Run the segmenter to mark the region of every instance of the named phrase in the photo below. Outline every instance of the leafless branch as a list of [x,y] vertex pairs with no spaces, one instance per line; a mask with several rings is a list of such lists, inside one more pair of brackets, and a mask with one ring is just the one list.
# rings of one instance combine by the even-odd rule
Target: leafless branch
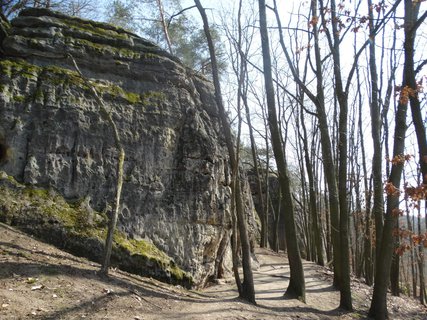
[[174,18],[180,15],[186,11],[192,9],[196,7],[196,5],[194,5],[189,7],[188,7],[179,11],[178,13],[171,15],[171,16],[168,20],[167,27],[169,28],[171,23],[173,19]]

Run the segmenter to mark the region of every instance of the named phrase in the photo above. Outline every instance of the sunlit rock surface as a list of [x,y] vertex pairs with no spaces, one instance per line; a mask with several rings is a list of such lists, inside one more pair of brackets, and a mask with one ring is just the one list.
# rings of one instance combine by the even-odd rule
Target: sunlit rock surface
[[[83,200],[91,209],[107,212],[115,194],[117,152],[115,148],[112,129],[100,114],[100,109],[90,87],[94,87],[104,102],[118,128],[125,150],[124,181],[119,221],[119,229],[132,239],[145,239],[173,258],[176,264],[191,275],[197,284],[203,284],[210,277],[216,277],[218,271],[230,269],[229,233],[231,225],[229,164],[211,83],[184,67],[178,60],[155,45],[135,35],[109,25],[72,18],[42,9],[30,9],[23,12],[11,22],[12,27],[5,33],[0,32],[2,47],[0,63],[0,131],[12,152],[12,157],[0,167],[19,182],[56,190],[67,200]],[[250,193],[246,190],[248,222],[251,230],[255,230]],[[90,85],[79,76],[72,64],[73,57],[84,76],[90,79]]]

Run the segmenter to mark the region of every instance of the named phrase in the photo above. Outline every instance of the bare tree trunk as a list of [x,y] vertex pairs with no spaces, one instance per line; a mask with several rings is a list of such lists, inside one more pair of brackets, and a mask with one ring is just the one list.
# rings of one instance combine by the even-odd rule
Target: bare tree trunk
[[[108,268],[109,268],[115,229],[116,227],[119,212],[120,204],[120,200],[122,188],[123,180],[123,168],[125,156],[124,150],[121,146],[120,139],[115,139],[116,147],[119,151],[119,158],[117,166],[117,179],[116,194],[112,214],[109,221],[106,240],[105,245],[105,251],[102,265],[101,272],[106,275],[108,274]],[[117,129],[114,125],[114,131],[117,132]],[[110,124],[114,123],[111,118]]]
[[[373,151],[372,170],[374,191],[373,200],[373,215],[375,219],[375,224],[376,240],[375,247],[377,248],[376,253],[376,261],[378,261],[379,250],[377,249],[381,247],[381,241],[382,235],[384,210],[383,205],[384,201],[383,196],[382,162],[381,131],[381,121],[380,108],[378,100],[379,96],[378,83],[378,78],[376,64],[375,41],[375,37],[373,37],[369,47],[369,64],[370,70],[372,95],[370,103],[371,117],[371,130],[373,145]],[[373,10],[369,10],[369,25],[370,33],[373,33],[374,25]],[[372,0],[368,0],[368,6],[372,8]]]
[[257,151],[256,146],[255,140],[253,132],[253,129],[250,118],[249,105],[248,107],[247,99],[245,99],[244,102],[246,113],[246,118],[249,129],[250,140],[251,144],[251,151],[254,164],[254,170],[256,175],[257,193],[258,200],[260,211],[259,213],[261,221],[261,240],[260,245],[263,249],[268,247],[268,213],[264,204],[264,200],[262,186],[262,181],[258,163]]
[[283,210],[285,210],[284,219],[285,217],[285,232],[290,268],[290,280],[289,285],[286,291],[286,295],[305,301],[305,288],[304,273],[298,245],[295,223],[293,201],[290,187],[290,183],[288,171],[282,144],[281,134],[279,129],[277,115],[275,105],[275,100],[273,82],[272,78],[270,53],[266,17],[266,9],[265,0],[259,0],[260,22],[260,29],[263,58],[264,74],[268,111],[268,117],[273,149],[279,174],[279,180],[283,196],[282,201]]
[[[412,64],[412,68],[409,72],[408,77],[408,88],[411,90],[409,96],[412,118],[417,138],[419,153],[419,162],[422,180],[421,184],[426,188],[427,186],[427,143],[425,121],[423,118],[416,80],[416,74],[418,70]],[[420,284],[420,303],[425,305],[427,301],[424,273],[424,249],[422,244],[418,244],[418,256]],[[417,29],[427,18],[427,10],[411,27],[410,32],[413,32],[413,36],[415,39],[415,33]],[[421,235],[421,214],[419,211],[418,218],[418,231]],[[413,10],[413,18],[416,19],[418,13],[414,7]],[[426,213],[427,213],[427,194],[424,200]],[[416,48],[407,48],[413,52]],[[420,210],[420,206],[418,206],[418,210]]]
[[[232,253],[232,267],[235,280],[239,295],[240,296],[244,295],[242,283],[240,278],[239,269],[239,255],[238,236],[238,232],[236,212],[236,197],[232,197],[231,201],[232,203],[231,207],[232,223],[231,245]],[[235,183],[236,185],[237,180],[233,178],[232,183],[232,191],[235,192],[236,188]]]
[[103,260],[101,268],[101,273],[108,276],[108,270],[110,265],[110,261],[114,236],[114,232],[116,227],[119,211],[121,194],[123,182],[123,169],[125,156],[125,152],[122,146],[121,141],[116,124],[112,118],[111,113],[107,110],[103,101],[99,96],[91,82],[83,76],[74,58],[69,53],[69,58],[71,59],[74,66],[79,75],[84,80],[91,90],[101,110],[101,114],[107,121],[113,131],[114,143],[119,155],[116,172],[117,177],[116,192],[114,204],[109,220],[105,245],[105,248]]
[[[392,295],[395,296],[400,296],[400,257],[396,250],[400,245],[400,237],[398,233],[393,236],[393,241],[394,247],[391,266],[390,275],[390,290]],[[399,230],[399,220],[397,219],[394,229],[395,230]]]
[[313,169],[310,161],[308,148],[307,141],[307,133],[305,125],[304,120],[303,110],[301,108],[301,123],[303,134],[303,143],[305,164],[308,178],[309,190],[309,197],[310,213],[312,221],[313,235],[316,251],[317,264],[324,266],[323,249],[322,241],[319,224],[320,224],[319,214],[317,210],[316,199],[316,193],[314,180]]
[[[265,132],[266,154],[266,164],[265,179],[264,183],[265,187],[265,214],[268,218],[270,209],[271,211],[271,216],[272,216],[274,221],[275,221],[276,213],[274,206],[271,200],[270,185],[270,152],[268,136],[268,124],[266,119],[267,118],[263,116],[265,127]],[[268,229],[267,236],[267,242],[270,239],[269,234],[272,233],[277,235],[276,230],[275,224],[274,223],[274,228],[272,232]],[[274,248],[275,251],[278,252],[278,248]],[[275,244],[278,242],[276,241],[273,243]],[[277,237],[273,239],[277,240]]]
[[[347,143],[348,111],[348,89],[344,87],[341,73],[340,38],[338,27],[339,20],[337,16],[337,10],[335,0],[331,0],[330,4],[332,27],[332,35],[325,29],[334,64],[333,65],[335,84],[335,94],[337,98],[339,106],[339,122],[338,157],[339,161],[338,170],[338,187],[340,218],[339,228],[340,236],[340,257],[339,261],[341,273],[339,278],[340,298],[340,307],[349,310],[353,310],[350,283],[349,245],[349,218],[347,204],[347,155],[348,147]],[[323,6],[323,1],[319,1]],[[350,75],[347,81],[350,81]]]
[[[419,245],[418,243],[418,248],[417,257],[419,274],[420,288],[420,293],[419,300],[421,304],[425,305],[427,301],[426,292],[425,280],[424,271],[424,246],[421,242]],[[419,212],[418,213],[418,234],[421,234],[421,216],[420,207],[418,207]]]
[[327,264],[333,263],[333,246],[331,245],[332,241],[332,226],[329,207],[328,197],[329,191],[328,193],[327,182],[325,178],[324,183],[324,191],[325,189],[324,196],[324,206],[326,225],[326,246]]
[[[381,243],[379,250],[373,296],[369,312],[369,316],[379,319],[388,319],[386,299],[390,275],[390,269],[394,246],[392,239],[393,237],[392,232],[398,218],[399,206],[399,194],[398,189],[400,185],[402,171],[404,163],[401,161],[393,161],[386,188],[387,192],[387,207]],[[417,20],[417,16],[419,11],[420,3],[415,3],[410,0],[405,0],[405,24],[404,22],[405,34],[404,49],[405,55],[402,88],[409,87],[414,87],[411,82],[411,76],[414,71],[414,56],[413,58],[416,30],[415,25]],[[401,93],[396,115],[396,119],[393,154],[393,159],[396,159],[404,154],[405,137],[407,127],[406,118],[409,98],[404,96],[404,92]]]
[[[361,153],[362,159],[363,180],[364,184],[365,194],[365,208],[364,229],[363,258],[363,269],[365,280],[369,286],[373,284],[373,279],[374,265],[372,245],[372,234],[371,230],[372,226],[371,221],[371,213],[372,215],[371,206],[372,199],[371,188],[371,184],[368,175],[367,167],[366,163],[365,140],[363,130],[362,119],[363,111],[362,113],[363,106],[362,95],[359,89],[358,91],[359,101],[359,115],[358,130],[360,138]],[[358,88],[362,87],[360,79],[359,69],[356,70]]]
[[251,146],[251,153],[254,165],[254,169],[256,177],[257,195],[260,212],[258,212],[261,220],[261,241],[260,246],[267,249],[268,243],[268,219],[267,210],[265,209],[263,196],[262,181],[260,173],[256,146],[251,119],[249,105],[247,97],[247,91],[243,87],[245,81],[248,81],[247,70],[247,53],[243,52],[241,47],[242,43],[242,29],[240,17],[241,17],[242,0],[239,0],[238,19],[238,34],[237,49],[239,53],[241,66],[240,67],[240,78],[238,91],[245,107],[246,119],[249,130],[249,134]]
[[255,304],[255,294],[251,264],[251,252],[245,217],[244,210],[244,205],[241,196],[241,190],[238,170],[238,166],[235,148],[232,138],[231,129],[227,119],[222,99],[220,83],[219,79],[218,66],[216,58],[215,50],[210,32],[208,20],[206,13],[199,0],[194,0],[197,8],[203,21],[204,31],[207,39],[212,67],[213,78],[215,90],[215,99],[219,110],[219,114],[224,132],[231,165],[233,171],[231,175],[237,179],[236,188],[233,196],[236,197],[236,210],[242,249],[242,260],[244,279],[243,281],[241,297],[247,301]]
[[169,35],[168,28],[165,19],[164,15],[164,11],[163,7],[162,0],[156,0],[157,2],[158,7],[160,16],[160,18],[163,30],[168,47],[170,53],[173,54],[173,51],[171,41]]
[[[340,260],[341,262],[340,235],[340,212],[336,174],[336,168],[333,156],[333,152],[325,106],[325,101],[323,77],[322,60],[320,53],[319,32],[317,24],[313,25],[314,46],[315,56],[315,69],[317,85],[317,91],[316,95],[312,94],[301,80],[298,75],[293,65],[292,60],[286,48],[281,31],[281,25],[279,16],[277,10],[277,6],[275,5],[275,12],[276,18],[279,28],[280,43],[294,78],[316,107],[317,115],[319,122],[320,135],[324,172],[327,183],[328,191],[328,197],[331,226],[331,236],[333,252],[334,282],[334,286],[339,286],[341,275]],[[317,17],[317,0],[312,0],[311,5],[312,15]]]
[[279,222],[282,209],[281,207],[282,201],[282,193],[281,188],[279,185],[277,204],[277,208],[274,208],[274,204],[270,196],[270,201],[274,217],[274,221],[273,240],[274,238],[273,245],[273,250],[278,253],[280,251],[279,230]]
[[[415,250],[413,241],[410,241],[410,263],[411,269],[412,291],[412,295],[415,299],[417,295],[417,286],[416,267],[414,259],[414,252]],[[405,207],[408,230],[411,234],[414,232],[414,227],[411,218],[408,201],[408,198],[405,198]],[[406,183],[405,174],[404,172],[403,175],[404,183]],[[409,293],[409,296],[411,296],[411,293]]]

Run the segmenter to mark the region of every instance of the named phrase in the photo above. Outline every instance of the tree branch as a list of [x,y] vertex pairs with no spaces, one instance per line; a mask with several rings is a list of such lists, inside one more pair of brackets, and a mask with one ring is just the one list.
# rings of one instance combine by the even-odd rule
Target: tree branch
[[382,18],[382,22],[379,22],[375,27],[373,31],[369,36],[368,38],[362,46],[358,51],[355,56],[354,62],[350,71],[349,74],[345,88],[345,92],[348,93],[348,92],[352,78],[355,72],[355,70],[358,64],[358,59],[367,46],[371,41],[371,38],[374,38],[385,25],[385,21],[391,13],[395,12],[396,8],[400,4],[401,0],[397,0],[391,9],[385,14],[383,20]]
[[417,75],[427,63],[427,59],[425,60],[420,64],[418,66],[415,71],[416,76]]
[[427,11],[425,11],[423,15],[418,19],[412,27],[410,31],[410,33],[411,33],[415,32],[418,28],[424,21],[427,17]]
[[167,27],[169,28],[171,23],[173,19],[174,18],[180,15],[186,11],[192,9],[196,7],[196,5],[194,5],[189,7],[188,7],[179,11],[178,13],[171,15],[171,16],[168,20]]

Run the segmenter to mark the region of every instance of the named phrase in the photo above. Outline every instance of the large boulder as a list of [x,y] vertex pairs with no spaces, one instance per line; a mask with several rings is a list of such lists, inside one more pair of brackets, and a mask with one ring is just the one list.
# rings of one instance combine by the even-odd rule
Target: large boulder
[[[117,152],[114,144],[113,130],[100,114],[100,107],[92,92],[94,88],[110,112],[117,127],[125,149],[124,180],[118,227],[130,239],[148,241],[171,257],[178,266],[193,277],[194,283],[203,285],[209,277],[216,277],[219,271],[230,269],[229,247],[230,217],[230,182],[228,158],[211,83],[182,65],[178,60],[152,43],[124,30],[109,25],[70,17],[43,9],[28,9],[11,21],[12,26],[2,43],[5,56],[0,59],[0,134],[12,152],[11,159],[0,165],[1,169],[21,183],[56,190],[68,201],[83,201],[93,210],[108,212],[115,195]],[[250,193],[246,187],[245,194],[247,213],[251,231],[255,229]],[[88,82],[80,77],[73,64],[74,59],[77,65]]]

